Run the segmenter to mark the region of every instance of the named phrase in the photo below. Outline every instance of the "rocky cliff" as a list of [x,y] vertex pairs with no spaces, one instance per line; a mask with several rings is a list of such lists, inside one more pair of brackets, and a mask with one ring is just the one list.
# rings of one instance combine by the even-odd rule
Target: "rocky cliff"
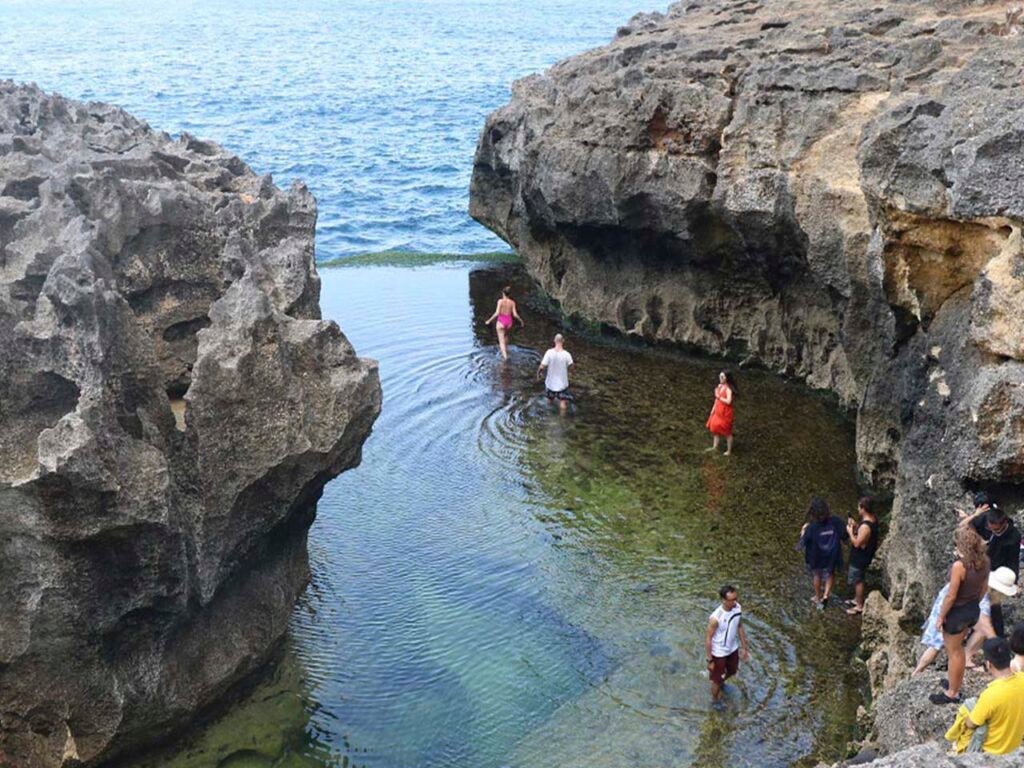
[[585,53],[515,84],[511,103],[490,116],[480,138],[471,187],[471,214],[519,250],[531,272],[566,311],[644,338],[690,345],[802,378],[813,387],[830,389],[857,414],[857,455],[867,483],[892,490],[895,498],[884,554],[885,593],[872,601],[866,622],[871,674],[877,690],[905,677],[916,632],[949,566],[954,507],[968,505],[968,491],[989,488],[1010,504],[1024,500],[1024,44],[1024,16],[1015,3],[782,0],[687,0],[659,13],[638,15],[604,48]]
[[37,89],[0,82],[0,477],[0,762],[20,766],[92,765],[173,730],[262,664],[283,636],[295,598],[307,580],[306,532],[324,482],[360,460],[361,447],[381,406],[376,364],[359,358],[336,325],[319,318],[319,283],[314,264],[315,200],[301,184],[285,193],[216,145],[184,135],[176,141],[115,108],[47,96]]

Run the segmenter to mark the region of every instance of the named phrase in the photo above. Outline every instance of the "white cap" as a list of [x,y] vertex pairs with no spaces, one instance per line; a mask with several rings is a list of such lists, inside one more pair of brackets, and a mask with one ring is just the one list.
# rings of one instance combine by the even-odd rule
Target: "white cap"
[[1015,596],[1019,590],[1015,582],[1015,576],[1013,571],[1009,567],[1003,566],[990,573],[988,581],[989,588],[1008,596]]

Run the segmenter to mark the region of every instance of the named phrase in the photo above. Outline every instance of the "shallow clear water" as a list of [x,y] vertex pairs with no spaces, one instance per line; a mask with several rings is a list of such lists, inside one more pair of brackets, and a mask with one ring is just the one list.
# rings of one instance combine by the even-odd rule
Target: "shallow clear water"
[[[704,428],[717,370],[709,361],[569,338],[578,365],[576,410],[564,418],[549,407],[533,374],[554,326],[523,303],[527,324],[508,363],[503,365],[483,320],[492,311],[498,287],[509,280],[525,293],[530,285],[515,268],[438,267],[323,270],[324,315],[338,320],[361,353],[380,359],[385,402],[361,465],[328,485],[309,539],[313,581],[295,614],[285,670],[173,760],[164,755],[154,765],[182,768],[227,765],[495,768],[663,766],[784,766],[839,755],[852,728],[862,683],[849,662],[857,625],[835,606],[823,615],[813,612],[795,541],[808,495],[823,492],[841,514],[855,503],[851,428],[829,402],[765,374],[742,372],[735,456],[709,456]],[[703,633],[720,584],[727,581],[739,586],[755,658],[741,672],[724,712],[712,710],[703,671]]]
[[0,77],[32,82],[70,97],[114,102],[158,128],[176,134],[183,130],[219,142],[242,156],[258,173],[273,173],[279,184],[304,179],[320,203],[318,254],[321,259],[394,248],[462,253],[504,249],[504,244],[467,217],[468,187],[475,144],[487,114],[507,101],[512,80],[541,70],[564,57],[609,41],[618,27],[639,10],[664,10],[668,0],[239,0],[82,0],[0,0]]

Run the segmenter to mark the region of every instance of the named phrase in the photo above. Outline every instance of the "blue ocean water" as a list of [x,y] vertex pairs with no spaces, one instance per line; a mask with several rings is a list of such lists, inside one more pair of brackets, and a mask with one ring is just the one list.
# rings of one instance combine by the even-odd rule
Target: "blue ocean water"
[[666,0],[213,0],[117,1],[101,0],[0,0],[0,78],[28,81],[70,97],[115,102],[157,128],[176,134],[183,131],[217,141],[244,158],[257,172],[271,172],[279,184],[302,178],[320,202],[319,259],[391,249],[465,253],[504,249],[504,244],[467,216],[468,186],[475,144],[486,114],[506,102],[511,83],[568,55],[605,43],[635,12],[665,8]]

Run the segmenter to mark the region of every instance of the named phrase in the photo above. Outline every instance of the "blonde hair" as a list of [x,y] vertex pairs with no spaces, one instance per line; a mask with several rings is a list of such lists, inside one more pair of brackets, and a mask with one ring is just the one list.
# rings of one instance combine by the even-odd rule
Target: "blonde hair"
[[962,525],[956,531],[954,541],[960,557],[966,567],[977,571],[981,571],[989,568],[989,560],[985,542],[975,530],[968,525]]

